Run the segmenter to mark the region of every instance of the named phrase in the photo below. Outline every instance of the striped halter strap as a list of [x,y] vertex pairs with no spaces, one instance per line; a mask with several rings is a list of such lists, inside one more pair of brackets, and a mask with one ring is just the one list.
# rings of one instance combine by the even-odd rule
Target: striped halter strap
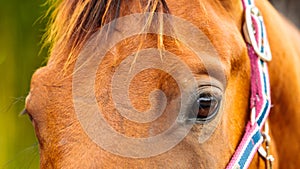
[[[261,13],[255,5],[253,0],[242,0],[245,16],[245,22],[243,27],[245,40],[247,44],[248,54],[250,58],[251,70],[251,94],[250,103],[251,117],[246,126],[245,132],[242,139],[230,161],[226,168],[227,169],[243,169],[248,167],[253,158],[254,154],[258,151],[261,156],[265,158],[267,168],[272,168],[272,163],[274,160],[273,156],[269,154],[269,146],[270,138],[268,134],[268,125],[266,121],[270,111],[271,105],[270,87],[267,63],[265,62],[271,61],[272,57],[267,37],[266,30]],[[261,146],[264,141],[266,142],[266,149],[262,148]],[[263,128],[265,128],[264,132],[262,132]]]

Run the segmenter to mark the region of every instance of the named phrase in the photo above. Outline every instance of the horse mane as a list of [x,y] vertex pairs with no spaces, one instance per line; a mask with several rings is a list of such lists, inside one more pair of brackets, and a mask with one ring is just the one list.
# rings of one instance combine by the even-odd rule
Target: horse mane
[[[127,9],[131,8],[127,6],[133,3],[127,0],[80,0],[76,1],[72,0],[62,0],[58,1],[52,0],[47,0],[51,7],[47,14],[51,13],[48,25],[48,32],[46,33],[44,38],[45,44],[50,46],[50,56],[55,49],[55,55],[65,54],[69,54],[67,61],[65,65],[67,66],[75,60],[76,56],[85,43],[86,43],[90,36],[105,24],[119,17],[121,9],[124,5]],[[169,10],[165,0],[137,0],[142,12],[149,12],[154,14],[154,12],[162,12],[169,13]]]

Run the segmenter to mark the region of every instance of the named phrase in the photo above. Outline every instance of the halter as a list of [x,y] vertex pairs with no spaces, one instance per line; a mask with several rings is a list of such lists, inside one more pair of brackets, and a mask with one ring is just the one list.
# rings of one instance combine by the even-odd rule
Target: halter
[[[243,27],[245,39],[247,43],[248,53],[250,58],[251,70],[251,94],[250,103],[251,117],[246,126],[244,135],[240,143],[230,161],[226,169],[243,169],[248,167],[253,157],[257,150],[265,159],[267,168],[271,168],[274,159],[272,155],[269,154],[269,146],[270,138],[268,134],[268,125],[266,121],[270,111],[271,106],[270,85],[267,65],[266,61],[271,61],[272,57],[262,16],[260,12],[252,0],[242,0],[245,13],[245,22]],[[261,146],[263,141],[266,141],[266,151]],[[261,132],[264,125],[265,131]]]

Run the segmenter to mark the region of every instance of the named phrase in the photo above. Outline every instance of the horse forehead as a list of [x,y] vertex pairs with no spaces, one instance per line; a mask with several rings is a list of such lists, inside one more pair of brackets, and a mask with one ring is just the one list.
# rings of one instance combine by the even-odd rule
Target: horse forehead
[[[177,16],[186,20],[197,26],[209,39],[217,51],[219,55],[218,55],[225,64],[227,70],[224,71],[228,72],[231,64],[240,65],[231,62],[237,62],[242,63],[245,59],[239,59],[239,57],[245,47],[243,39],[236,25],[235,21],[232,17],[232,14],[227,12],[228,9],[225,8],[222,3],[216,1],[204,0],[192,0],[188,3],[184,0],[180,0],[176,1],[166,0],[167,3],[170,10],[171,14]],[[192,57],[185,56],[184,59],[189,62],[189,66],[192,66],[196,72],[200,72],[203,67],[202,63],[196,62]],[[221,2],[226,2],[226,4],[232,8],[232,3],[228,3],[235,0],[224,0]],[[51,66],[51,70],[55,69],[59,69],[62,67],[58,66],[48,65],[47,67]],[[33,79],[40,79],[40,76],[36,77]],[[237,7],[241,4],[236,4]],[[238,52],[238,55],[233,54]]]
[[243,65],[247,57],[245,53],[246,49],[243,37],[242,36],[241,30],[243,14],[243,10],[242,5],[240,0],[221,0],[223,1],[215,0],[192,0],[187,3],[185,0],[180,0],[176,1],[166,0],[171,14],[179,17],[184,19],[199,28],[208,38],[217,52],[221,60],[225,65],[227,73],[229,74],[230,69],[232,69],[231,65]]

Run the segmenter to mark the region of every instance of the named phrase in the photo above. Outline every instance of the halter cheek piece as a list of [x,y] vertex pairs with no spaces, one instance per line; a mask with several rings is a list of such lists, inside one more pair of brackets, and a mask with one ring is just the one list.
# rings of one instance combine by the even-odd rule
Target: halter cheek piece
[[[251,70],[251,94],[250,103],[251,117],[248,123],[247,123],[244,135],[229,163],[226,169],[243,169],[248,167],[257,150],[263,158],[264,156],[266,163],[266,168],[272,169],[272,163],[274,160],[273,156],[269,154],[269,148],[270,138],[268,134],[268,125],[266,121],[270,111],[271,106],[270,85],[267,65],[266,61],[271,61],[272,57],[262,16],[252,0],[242,0],[245,13],[245,22],[243,27],[245,40],[247,41],[248,54],[250,58]],[[265,141],[266,143],[266,150],[260,146]],[[262,131],[263,125],[265,129],[263,133]]]

